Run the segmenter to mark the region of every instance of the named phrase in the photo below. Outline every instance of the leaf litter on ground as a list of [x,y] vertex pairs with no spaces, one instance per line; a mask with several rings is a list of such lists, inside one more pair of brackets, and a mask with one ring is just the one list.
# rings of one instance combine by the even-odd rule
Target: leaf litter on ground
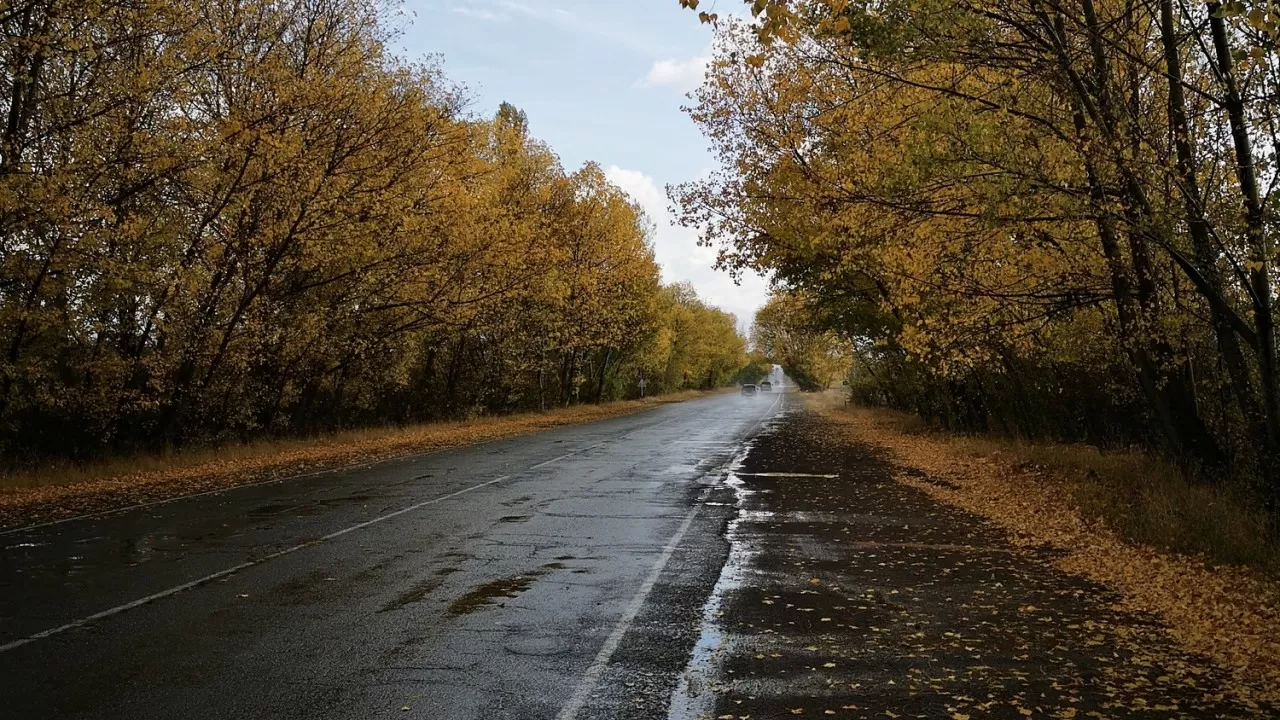
[[1280,702],[1280,583],[1247,568],[1209,564],[1204,558],[1169,553],[1128,542],[1101,523],[1086,517],[1074,501],[1067,483],[1048,469],[1031,469],[999,456],[980,456],[959,452],[940,435],[905,432],[886,416],[863,409],[842,409],[820,401],[810,403],[834,429],[887,452],[902,470],[894,479],[944,502],[980,516],[1006,530],[1014,543],[1029,550],[1048,545],[1060,551],[1053,563],[1063,571],[1083,576],[1119,593],[1119,611],[1154,614],[1164,622],[1169,636],[1186,650],[1207,658],[1232,677],[1231,691],[1244,704]]

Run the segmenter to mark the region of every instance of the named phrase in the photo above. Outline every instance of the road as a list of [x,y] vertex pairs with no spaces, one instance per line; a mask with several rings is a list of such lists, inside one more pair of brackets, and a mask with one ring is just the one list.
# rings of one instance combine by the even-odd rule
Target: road
[[703,606],[729,550],[722,531],[732,510],[723,477],[752,434],[787,402],[779,394],[754,398],[721,395],[594,423],[299,479],[245,487],[129,511],[0,535],[0,716],[18,718],[469,718],[665,717],[668,698],[697,639]]
[[847,718],[1280,718],[1280,708],[1233,696],[1229,675],[1178,648],[1156,618],[1122,612],[1111,592],[1055,568],[1052,550],[1019,548],[997,528],[892,479],[898,470],[880,451],[834,432],[790,394],[720,395],[614,419],[374,465],[265,484],[0,535],[0,718],[427,718],[438,720],[678,720],[835,716]]

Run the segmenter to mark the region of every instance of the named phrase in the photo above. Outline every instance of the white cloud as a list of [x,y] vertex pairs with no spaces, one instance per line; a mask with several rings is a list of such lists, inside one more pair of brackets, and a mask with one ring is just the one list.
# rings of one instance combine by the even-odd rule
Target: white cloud
[[536,17],[543,16],[547,13],[544,11],[519,2],[515,2],[511,0],[501,0],[497,3],[503,7],[527,16]]
[[768,289],[765,279],[753,273],[745,273],[740,284],[735,284],[728,274],[713,268],[716,257],[716,249],[698,246],[696,230],[677,225],[668,210],[667,199],[652,177],[640,171],[610,166],[606,171],[606,177],[642,207],[655,226],[653,241],[655,257],[661,267],[664,282],[688,281],[692,283],[703,301],[737,315],[740,330],[747,331],[756,311],[767,299]]
[[511,16],[507,14],[484,8],[477,8],[471,7],[457,6],[452,8],[453,12],[475,19],[493,22],[505,22],[510,20]]
[[468,0],[466,4],[455,6],[452,10],[465,16],[492,21],[505,21],[519,17],[546,24],[561,31],[589,37],[599,41],[627,48],[634,52],[655,56],[670,52],[668,47],[651,42],[633,28],[619,26],[609,22],[605,13],[595,12],[582,13],[560,6],[560,0]]
[[702,84],[711,57],[703,55],[683,60],[667,59],[655,61],[645,77],[638,81],[637,85],[641,87],[672,87],[682,92],[689,92]]

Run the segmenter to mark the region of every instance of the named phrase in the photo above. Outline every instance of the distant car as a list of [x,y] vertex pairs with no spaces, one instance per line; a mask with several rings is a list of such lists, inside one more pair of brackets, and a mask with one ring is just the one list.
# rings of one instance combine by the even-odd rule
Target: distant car
[[759,388],[761,392],[772,392],[772,384],[768,381],[764,381],[760,383]]
[[757,394],[757,386],[753,384],[744,384],[741,388],[741,394],[744,396],[753,396]]

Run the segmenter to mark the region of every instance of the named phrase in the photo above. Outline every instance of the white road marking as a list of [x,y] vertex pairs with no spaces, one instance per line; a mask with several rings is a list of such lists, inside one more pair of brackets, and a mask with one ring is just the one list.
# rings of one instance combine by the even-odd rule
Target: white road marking
[[[169,588],[153,594],[67,623],[41,632],[0,645],[0,654],[35,641],[83,626],[89,623],[116,615],[143,605],[222,578],[306,548],[311,547],[442,501],[509,479],[513,475],[505,475],[415,504],[342,529],[318,538],[225,569],[183,584]],[[525,471],[536,469],[594,448],[608,441],[602,441],[532,466]]]
[[156,600],[162,599],[256,566],[277,558],[305,549],[433,504],[509,479],[509,474],[400,509],[342,529],[326,535],[205,576],[197,579],[109,609],[99,612],[41,632],[0,645],[0,652],[5,652],[35,641],[83,626],[89,623],[116,615]]
[[664,547],[663,551],[652,567],[649,574],[635,595],[578,684],[574,693],[558,714],[555,720],[574,720],[596,686],[626,632],[631,626],[666,565],[693,522],[702,505],[703,497],[694,506],[686,515],[680,527]]
[[[666,544],[647,577],[632,599],[628,606],[577,685],[574,693],[556,716],[555,720],[576,720],[577,715],[586,704],[626,633],[633,624],[640,610],[674,552],[689,529],[710,492],[709,487],[696,502],[676,532]],[[739,443],[751,434],[770,415],[782,399],[780,394],[761,417],[734,443]]]
[[527,469],[532,470],[540,468],[579,453],[593,448],[604,443],[601,442],[585,448],[562,455],[552,459],[535,464]]

